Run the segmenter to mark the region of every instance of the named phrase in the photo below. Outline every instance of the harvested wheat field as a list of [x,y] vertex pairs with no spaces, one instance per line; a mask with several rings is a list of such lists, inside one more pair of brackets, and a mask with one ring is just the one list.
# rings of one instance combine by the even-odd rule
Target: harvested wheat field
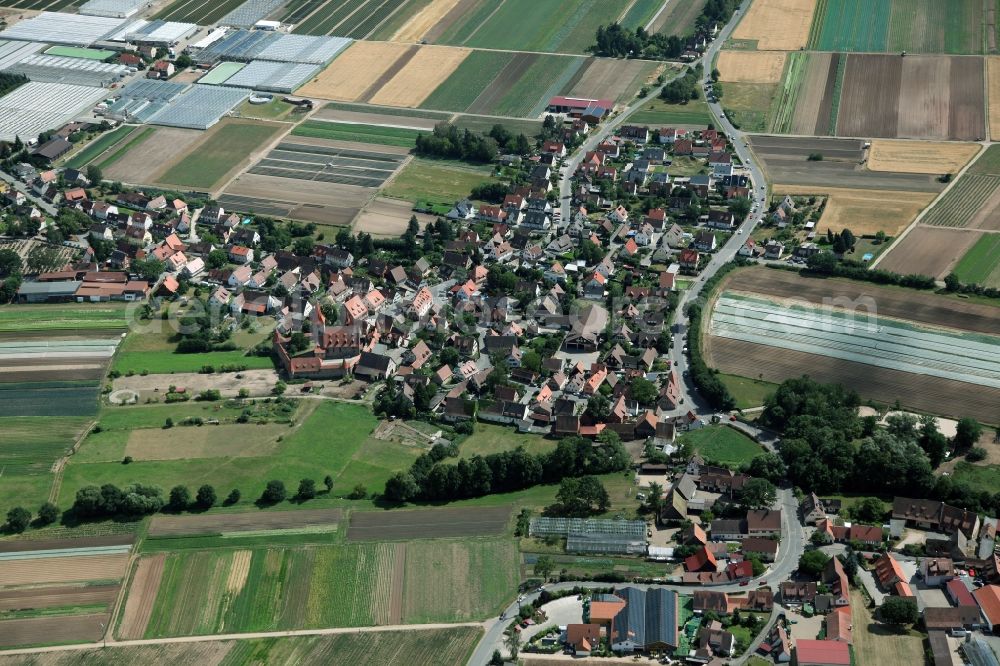
[[368,100],[373,104],[402,107],[417,107],[442,83],[447,79],[472,51],[468,49],[450,47],[422,46],[404,67],[399,71]]
[[919,212],[935,198],[937,194],[930,192],[918,192],[820,187],[814,186],[793,186],[777,184],[773,188],[775,194],[788,194],[797,195],[822,194],[830,197],[817,228],[822,234],[829,228],[838,231],[847,227],[856,235],[874,234],[881,231],[890,236],[895,236],[913,220]]
[[[205,132],[196,130],[165,127],[158,127],[135,148],[129,150],[119,159],[104,169],[104,177],[108,180],[142,184],[156,183],[156,177],[165,172],[190,149],[205,136]],[[157,159],[150,159],[150,155],[155,155]]]
[[340,55],[322,72],[296,92],[300,96],[350,102],[358,99],[368,90],[369,86],[393,66],[397,59],[403,56],[411,47],[402,43],[356,41]]
[[785,51],[721,51],[716,66],[720,73],[720,80],[724,82],[751,83],[777,83],[781,81],[787,55]]
[[733,33],[733,38],[739,40],[756,40],[758,50],[796,51],[804,48],[807,43],[817,0],[755,0]]
[[118,638],[123,640],[140,639],[144,637],[157,595],[163,572],[166,554],[161,553],[140,559],[137,565],[131,582],[118,633]]
[[987,63],[988,83],[988,119],[991,138],[993,141],[1000,137],[1000,56],[991,56],[986,59]]
[[875,171],[934,174],[957,173],[979,152],[980,148],[979,144],[968,143],[883,140],[873,140],[869,153],[867,166],[870,170]]
[[919,274],[941,279],[950,272],[958,262],[983,234],[979,231],[918,225],[895,244],[877,263],[877,268],[903,274]]
[[411,216],[415,216],[422,227],[436,220],[436,216],[412,212],[412,202],[380,197],[376,197],[358,216],[354,222],[353,229],[356,233],[364,232],[376,237],[400,237],[406,230]]
[[399,42],[418,42],[424,39],[429,31],[436,26],[459,4],[460,0],[432,0],[429,4],[415,14],[396,32],[390,41]]
[[0,561],[0,586],[6,586],[51,583],[65,583],[120,579],[124,574],[129,557],[127,553],[108,555],[93,555],[73,557],[50,557]]

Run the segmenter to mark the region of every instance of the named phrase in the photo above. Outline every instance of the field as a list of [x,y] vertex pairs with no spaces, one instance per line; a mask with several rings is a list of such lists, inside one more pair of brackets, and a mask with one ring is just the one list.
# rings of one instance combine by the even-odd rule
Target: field
[[[113,408],[102,414],[100,421],[104,432],[83,442],[79,456],[72,457],[66,467],[60,495],[60,506],[68,506],[78,488],[88,484],[116,483],[123,486],[138,479],[166,488],[185,483],[194,489],[204,483],[213,484],[221,497],[235,487],[241,490],[244,504],[249,505],[259,497],[268,479],[278,478],[293,490],[302,478],[314,478],[320,481],[327,474],[333,475],[338,493],[347,494],[354,486],[340,481],[355,455],[365,455],[360,450],[376,424],[374,417],[362,406],[323,401],[320,405],[306,405],[293,416],[297,425],[284,426],[281,445],[268,456],[224,455],[219,457],[178,460],[137,460],[127,466],[89,450],[105,446],[120,446],[121,438],[115,431],[127,433],[142,427],[160,432],[167,417],[178,423],[189,417],[232,419],[239,415],[239,409],[227,409],[218,403],[212,405],[192,404]],[[177,439],[209,437],[213,428],[243,428],[252,439],[259,425],[242,424],[230,426],[177,426],[169,430]]]
[[890,236],[894,236],[911,223],[918,213],[934,199],[935,193],[925,192],[841,188],[837,187],[796,186],[777,184],[773,187],[773,193],[798,195],[821,194],[828,196],[827,204],[817,230],[823,233],[828,228],[838,231],[849,227],[855,235],[872,235],[882,231]]
[[123,578],[128,560],[128,553],[122,553],[98,555],[81,555],[73,557],[43,557],[23,559],[0,560],[0,588],[5,587],[25,585],[81,583],[98,580],[104,581]]
[[[145,634],[146,638],[181,635],[337,626],[341,627],[481,619],[493,613],[517,588],[516,548],[511,540],[474,540],[460,541],[420,541],[403,544],[383,543],[351,544],[302,548],[269,548],[202,550],[167,553]],[[141,591],[133,587],[129,594],[149,595],[149,584]],[[139,613],[147,601],[132,602],[133,611]],[[128,627],[133,621],[126,616],[122,623]],[[445,576],[453,582],[442,585]]]
[[358,104],[330,102],[313,113],[309,119],[313,121],[321,120],[363,125],[375,125],[425,131],[433,129],[436,124],[448,120],[452,117],[451,113],[381,107]]
[[809,30],[817,0],[757,0],[751,6],[734,31],[733,38],[743,40],[755,40],[759,50],[772,50],[795,51],[805,48],[809,35]]
[[473,187],[493,180],[488,170],[451,163],[416,158],[409,162],[390,182],[383,192],[385,196],[413,202],[426,201],[450,206],[456,201],[468,196]]
[[894,630],[875,622],[870,611],[867,607],[866,599],[859,590],[854,590],[851,596],[851,606],[853,629],[854,658],[858,664],[918,664],[924,657],[924,642],[920,636],[909,633],[899,634]]
[[225,182],[228,177],[237,172],[274,138],[277,133],[283,129],[282,125],[255,121],[222,121],[214,128],[206,132],[201,142],[197,144],[175,164],[157,178],[160,182],[176,186],[196,188],[202,191],[209,191]]
[[437,508],[399,511],[352,512],[347,535],[348,541],[362,542],[371,541],[394,541],[419,538],[466,537],[500,535],[505,532],[511,513],[510,507],[499,506],[486,509]]
[[[301,143],[290,140],[279,144],[248,170],[248,174],[286,179],[294,181],[308,181],[373,188],[381,187],[400,167],[406,161],[406,152],[395,147],[384,149],[371,146],[358,150],[330,141],[325,147],[314,142]],[[388,130],[383,136],[396,139],[414,134],[411,130]],[[337,134],[337,126],[332,125],[330,134]],[[358,138],[363,140],[365,128],[360,128],[361,134]],[[372,132],[378,132],[380,128],[372,128]],[[325,133],[322,128],[315,134]]]
[[889,252],[876,264],[878,268],[904,274],[920,274],[942,279],[948,274],[983,234],[972,230],[926,226],[920,223],[890,248]]
[[382,39],[395,33],[399,25],[406,22],[410,16],[426,4],[426,0],[405,0],[401,2],[382,0],[295,0],[284,7],[282,22],[296,24],[293,32],[317,35],[333,35],[361,39],[365,38]]
[[[138,145],[128,141],[126,146],[120,149],[110,150],[97,161],[103,170],[106,179],[139,184],[159,182],[158,176],[204,137],[204,131],[177,128],[157,127],[152,129],[152,135],[146,135]],[[160,156],[157,160],[149,160],[150,153]],[[111,164],[107,164],[112,155],[117,156]]]
[[386,81],[368,101],[385,106],[417,107],[454,71],[469,54],[470,50],[442,47],[421,47],[415,54],[393,77]]
[[868,168],[873,171],[920,173],[938,175],[959,172],[980,150],[979,145],[948,142],[934,142],[874,140],[869,150]]
[[108,303],[92,304],[88,303],[83,305],[55,304],[8,305],[0,309],[0,333],[11,332],[23,333],[31,331],[88,330],[121,330],[125,328],[130,306],[125,303]]
[[141,126],[131,125],[123,125],[113,130],[104,133],[81,148],[72,153],[65,163],[68,168],[81,169],[125,140],[134,133],[140,130]]
[[991,137],[1000,137],[1000,57],[994,56],[986,58],[987,66],[987,96],[989,129]]
[[144,152],[148,150],[144,145],[146,140],[155,132],[155,127],[144,127],[138,132],[130,134],[127,139],[117,146],[113,150],[106,153],[93,163],[102,170],[107,169],[113,166],[122,159],[125,155],[143,145]]
[[990,30],[984,4],[976,0],[956,0],[946,3],[929,0],[825,0],[818,3],[809,42],[809,49],[825,51],[890,52],[963,54],[983,54],[985,36],[991,52],[996,50],[995,26]]
[[335,666],[379,666],[407,661],[425,666],[449,666],[465,663],[482,635],[481,627],[461,625],[447,628],[385,631],[366,629],[324,635],[220,641],[202,641],[125,647],[111,643],[105,649],[56,651],[27,655],[0,656],[0,666],[102,666],[106,664],[197,664],[201,666],[230,666],[255,663],[285,666],[314,663]]
[[0,647],[6,647],[90,642],[99,640],[109,617],[107,613],[95,613],[83,615],[75,615],[68,617],[45,617],[9,620],[0,622]]
[[[733,51],[725,50],[720,53],[715,67],[720,71],[720,80],[724,82],[747,83],[777,83],[781,81],[788,53],[781,51]],[[724,87],[724,100],[728,95],[728,87]]]
[[686,433],[681,436],[681,442],[687,442],[706,459],[729,465],[739,466],[764,452],[762,447],[744,434],[729,426],[722,425],[706,427]]
[[268,357],[249,355],[242,350],[188,354],[178,354],[171,350],[155,352],[135,352],[124,350],[115,357],[113,368],[122,374],[147,372],[151,374],[164,374],[197,372],[207,365],[218,367],[225,365],[244,366],[249,369],[273,369],[273,361]]
[[994,145],[990,145],[968,169],[968,173],[979,174],[1000,175],[1000,146]]
[[339,185],[325,184],[321,189],[309,181],[301,181],[275,177],[243,174],[226,188],[217,201],[228,210],[293,219],[328,226],[348,226],[373,194],[372,189],[351,185]]
[[424,6],[412,16],[392,34],[391,41],[406,42],[419,42],[425,39],[425,35],[434,27],[459,4],[459,0],[425,0]]
[[3,470],[3,482],[0,486],[0,507],[12,507],[22,502],[29,506],[39,505],[47,499],[52,480],[51,469],[56,460],[65,454],[90,423],[90,419],[78,417],[0,417],[0,466]]
[[995,288],[1000,286],[1000,234],[986,234],[980,238],[975,243],[954,267],[954,272],[963,283],[972,283]]
[[474,110],[476,113],[489,111],[484,104],[477,104],[477,100],[485,96],[489,98],[494,97],[494,93],[487,94],[487,90],[502,72],[505,72],[515,58],[515,53],[477,50],[471,52],[449,77],[424,99],[421,105],[423,108],[456,111]]
[[408,202],[380,197],[376,197],[357,217],[353,226],[354,232],[365,232],[377,237],[400,237],[406,230],[411,216],[416,216],[422,227],[434,221],[437,217],[412,212],[412,204]]
[[247,531],[294,529],[309,527],[336,527],[343,517],[341,509],[302,509],[288,512],[258,512],[192,515],[158,515],[153,518],[149,526],[148,535],[152,537],[162,537],[188,535],[222,535]]
[[223,0],[219,2],[208,2],[204,0],[176,0],[154,16],[158,19],[182,22],[196,23],[200,25],[213,25],[231,11],[242,4],[242,0]]
[[647,84],[655,83],[657,74],[662,68],[655,63],[638,60],[624,60],[601,58],[589,58],[560,93],[567,96],[597,99],[606,98],[624,104],[631,102],[642,87]]
[[677,126],[686,126],[705,127],[714,121],[705,101],[701,99],[684,104],[670,104],[658,98],[650,101],[639,109],[629,117],[629,124],[642,125],[658,128]]
[[763,406],[766,397],[776,391],[777,385],[754,378],[748,378],[731,375],[720,374],[719,377],[733,396],[738,409],[745,409]]
[[412,148],[420,132],[404,128],[310,120],[296,127],[292,132],[292,136],[303,136],[333,140],[354,141],[373,144]]
[[386,73],[403,54],[411,51],[411,47],[402,44],[363,42],[354,43],[337,57],[319,76],[296,92],[302,96],[345,101],[356,101]]
[[668,2],[665,10],[655,19],[650,27],[648,32],[682,37],[686,36],[693,31],[696,19],[702,12],[707,0],[686,0],[682,2]]
[[935,226],[995,230],[1000,230],[1000,220],[995,212],[1000,204],[1000,176],[975,173],[970,170],[960,178],[928,212],[922,220],[924,224]]
[[462,441],[460,447],[460,455],[464,458],[469,458],[475,455],[485,456],[506,451],[511,451],[522,446],[529,454],[539,454],[548,452],[555,448],[555,442],[536,435],[518,433],[508,427],[478,423],[473,434]]
[[[755,299],[792,299],[811,308],[827,299],[844,298],[846,303],[871,298],[877,311],[879,350],[873,354],[868,350],[873,334],[868,327],[855,329],[847,345],[827,338],[841,327],[839,316],[834,316],[822,331],[823,341],[816,347],[804,336],[801,344],[788,344],[784,325],[772,325],[765,342],[755,335],[757,314],[747,313],[747,326],[733,328],[729,319],[731,307],[716,307],[706,350],[707,362],[724,373],[776,382],[806,374],[820,381],[841,383],[858,391],[863,398],[891,404],[898,398],[906,407],[930,413],[989,420],[992,407],[1000,396],[1000,388],[993,388],[990,354],[974,352],[974,344],[991,344],[992,337],[975,336],[970,333],[996,333],[997,308],[917,291],[855,283],[838,279],[818,280],[766,269],[750,269],[734,273],[726,283]],[[952,329],[961,322],[962,332],[938,331],[944,346],[950,349],[942,362],[940,353],[921,350],[913,353],[924,362],[917,368],[900,349],[917,349],[927,341],[926,327]],[[803,310],[803,321],[812,316],[809,310]],[[799,318],[789,322],[789,327],[798,326]],[[862,305],[866,318],[871,309]]]
[[[829,185],[845,188],[939,193],[945,186],[931,175],[920,173],[904,173],[896,171],[885,171],[873,172],[865,168],[865,155],[862,141],[856,139],[806,138],[755,135],[749,138],[754,152],[764,163],[764,167],[770,180],[783,186],[814,186],[821,189]],[[891,142],[915,146],[912,152],[918,152],[923,142]],[[822,154],[822,160],[808,160],[809,155]]]
[[583,54],[594,42],[594,36],[598,26],[613,23],[620,16],[624,3],[599,0],[553,0],[542,3],[531,0],[507,0],[499,4],[486,0],[465,3],[469,8],[445,27],[437,42],[465,46],[517,51],[530,51]]
[[836,133],[843,136],[930,139],[977,141],[985,136],[983,59],[977,58],[934,56],[850,55],[847,60]]
[[222,425],[214,427],[197,428],[185,433],[183,438],[178,438],[175,433],[162,429],[148,429],[132,431],[125,448],[125,454],[137,461],[156,460],[183,460],[192,458],[243,457],[269,456],[279,448],[278,438],[287,432],[287,427],[279,425],[259,425],[252,428],[245,428],[239,425]]

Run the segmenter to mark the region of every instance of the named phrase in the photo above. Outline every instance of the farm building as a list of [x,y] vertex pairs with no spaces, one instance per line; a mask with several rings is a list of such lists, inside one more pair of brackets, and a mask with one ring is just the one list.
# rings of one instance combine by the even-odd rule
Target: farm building
[[592,116],[600,119],[606,117],[613,109],[614,101],[606,99],[597,99],[577,98],[561,96],[555,96],[550,99],[548,105],[548,111],[552,113],[560,113],[576,117]]
[[84,15],[93,16],[115,18],[128,18],[136,14],[144,7],[152,4],[151,0],[90,0],[79,7],[79,13]]
[[203,64],[213,64],[220,61],[231,61],[246,62],[257,59],[278,62],[293,62],[322,65],[329,62],[351,43],[350,39],[335,37],[322,37],[302,35],[291,35],[259,30],[235,30],[222,35],[202,47],[201,41],[194,47],[199,49],[194,59]]
[[90,108],[107,93],[103,88],[55,83],[30,82],[0,98],[0,140],[12,141],[16,137],[34,137],[44,131],[59,127]]
[[530,534],[534,536],[563,536],[567,538],[567,552],[586,552],[644,554],[646,550],[646,526],[644,521],[593,519],[542,518],[531,519]]
[[120,96],[104,113],[107,117],[122,120],[193,129],[206,129],[214,125],[227,113],[246,98],[248,94],[245,90],[220,88],[208,85],[192,85],[145,79],[132,82],[122,89]]
[[0,40],[0,70],[6,70],[30,56],[37,53],[46,47],[44,44],[35,42],[13,41]]
[[617,652],[656,651],[672,650],[678,648],[678,596],[676,592],[663,589],[652,589],[645,591],[630,587],[615,590],[615,595],[624,600],[626,604],[615,616],[611,624],[611,639],[612,649]]
[[11,73],[22,74],[32,81],[47,83],[62,83],[98,87],[107,86],[120,80],[128,74],[128,68],[123,65],[79,58],[35,54],[27,57],[7,69]]
[[290,93],[312,78],[321,69],[317,65],[294,63],[271,62],[259,60],[254,60],[227,79],[222,85],[281,93]]
[[125,22],[121,19],[44,11],[36,16],[20,21],[0,34],[0,38],[6,39],[83,46],[89,46],[104,39],[119,29]]

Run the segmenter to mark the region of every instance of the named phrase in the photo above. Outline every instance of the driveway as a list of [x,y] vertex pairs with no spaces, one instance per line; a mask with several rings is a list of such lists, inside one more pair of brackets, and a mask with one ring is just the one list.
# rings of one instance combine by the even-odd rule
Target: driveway
[[858,577],[864,587],[874,602],[876,606],[881,606],[886,596],[879,588],[873,576],[872,572],[859,568]]
[[579,624],[583,622],[582,603],[575,595],[561,598],[542,606],[542,610],[546,613],[548,619],[540,624],[528,627],[522,631],[522,644],[527,643],[530,639],[539,634],[543,635],[553,628],[570,624]]

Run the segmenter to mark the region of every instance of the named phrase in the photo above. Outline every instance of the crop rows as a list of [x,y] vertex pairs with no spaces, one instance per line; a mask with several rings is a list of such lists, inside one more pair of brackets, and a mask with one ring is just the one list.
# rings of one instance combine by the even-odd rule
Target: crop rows
[[923,219],[923,223],[934,226],[953,227],[958,228],[965,227],[973,216],[996,191],[1000,185],[1000,177],[996,176],[968,173],[961,178],[933,207]]
[[396,0],[383,0],[382,4],[368,15],[363,21],[357,24],[348,34],[342,35],[356,39],[363,39],[389,17],[388,16],[398,7]]
[[772,115],[771,126],[771,131],[778,133],[786,133],[790,131],[802,82],[802,75],[808,66],[809,57],[808,53],[792,52],[788,57],[783,78],[775,100],[772,106],[775,110]]
[[959,278],[961,282],[996,287],[996,281],[994,277],[1000,269],[1000,234],[986,234],[980,238],[972,248],[966,253],[955,267],[954,272]]
[[478,51],[472,52],[459,66],[453,74],[423,101],[421,107],[425,108],[458,111],[466,111],[473,102],[489,88],[496,78],[513,59],[514,55],[506,52]]
[[1000,176],[1000,144],[993,144],[970,166],[967,172],[969,174],[984,174]]
[[821,23],[814,23],[809,47],[815,50],[837,51],[882,52],[886,50],[889,24],[893,0],[827,0],[818,4],[814,20]]

